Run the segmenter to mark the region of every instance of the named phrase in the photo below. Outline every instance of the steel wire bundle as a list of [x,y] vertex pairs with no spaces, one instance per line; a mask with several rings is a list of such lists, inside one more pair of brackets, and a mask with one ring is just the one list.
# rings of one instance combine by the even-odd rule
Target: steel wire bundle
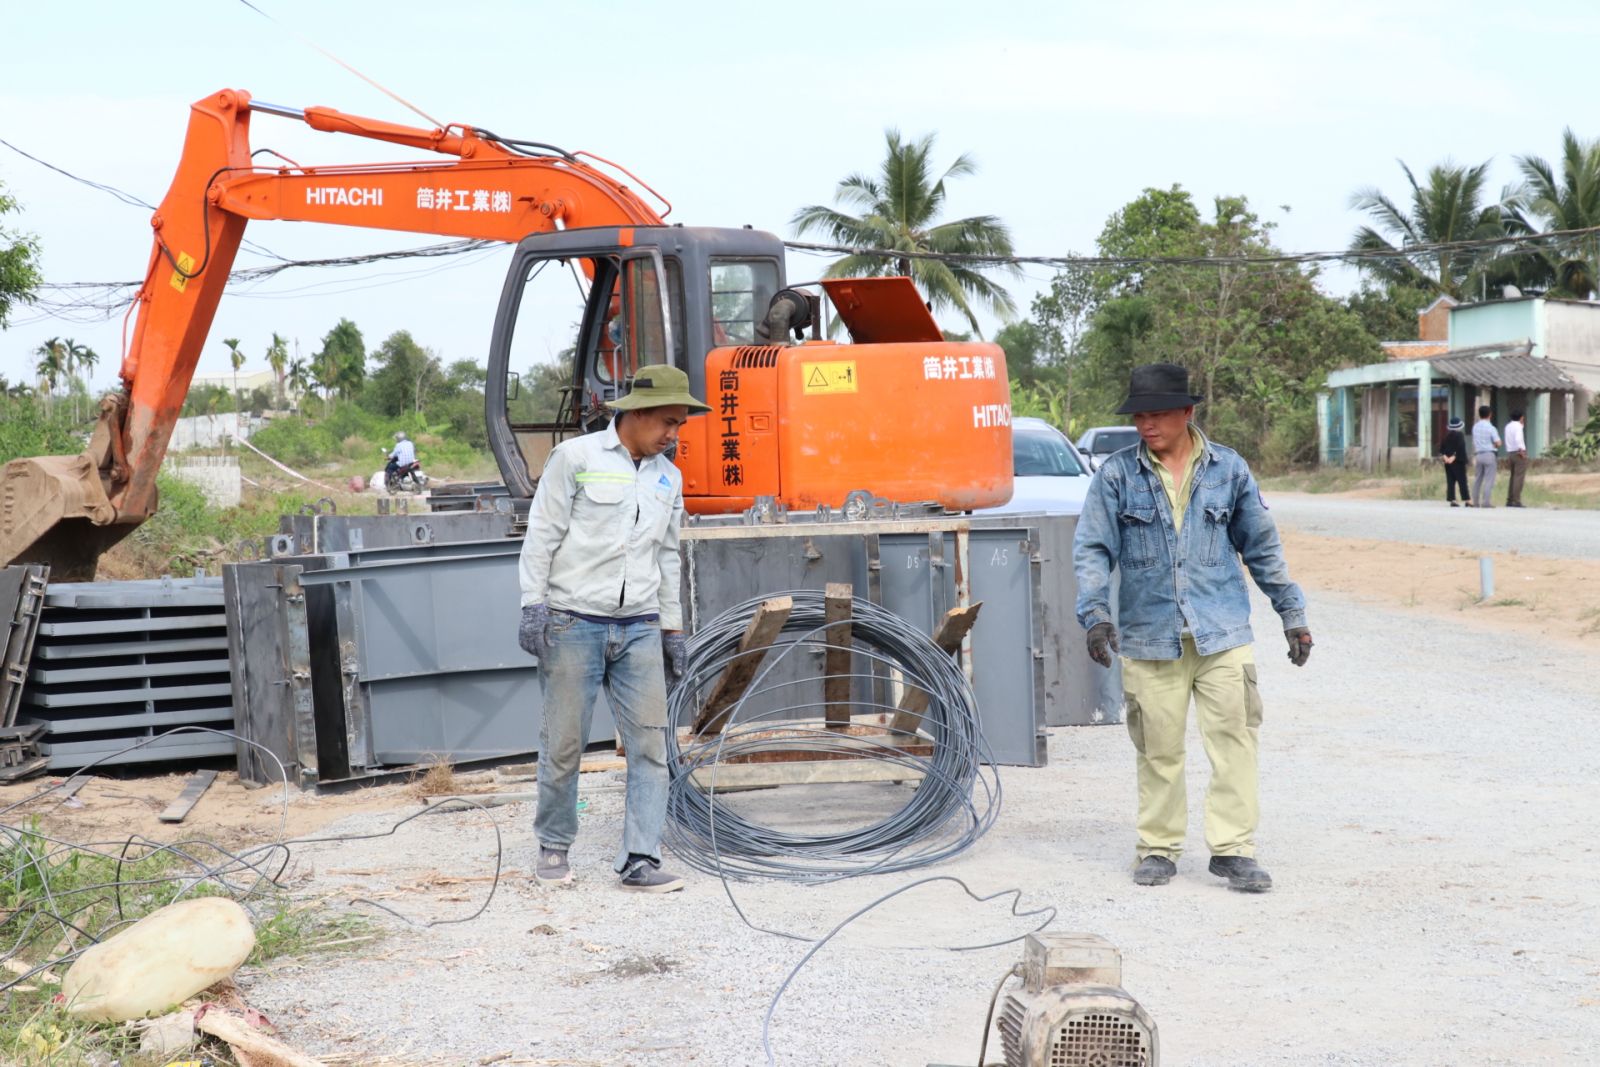
[[[839,620],[826,619],[826,597],[821,591],[801,590],[749,600],[718,615],[688,641],[688,674],[669,694],[669,723],[690,726],[714,683],[738,655],[739,643],[753,614],[771,597],[789,596],[794,605],[781,631],[795,640],[773,646],[755,679],[727,713],[721,734],[697,737],[685,748],[674,729],[667,730],[669,759],[673,772],[668,809],[667,844],[689,866],[727,878],[826,882],[859,875],[909,870],[958,855],[984,834],[998,817],[1002,789],[978,721],[976,698],[957,661],[907,622],[871,602],[854,600],[849,621],[851,645],[829,645],[825,635]],[[921,777],[907,802],[899,810],[867,826],[820,833],[795,832],[767,826],[729,809],[717,792],[717,767],[734,756],[785,748],[816,752],[820,758],[848,754],[905,768],[907,780]],[[794,721],[809,715],[820,716],[826,703],[801,699],[795,690],[817,684],[815,676],[778,681],[774,673],[791,655],[844,648],[869,669],[848,674],[851,683],[864,679],[870,692],[892,690],[890,679],[907,692],[922,690],[929,700],[916,725],[931,738],[932,755],[904,751],[888,739],[834,731],[818,720]],[[855,709],[895,714],[896,704],[852,699]]]

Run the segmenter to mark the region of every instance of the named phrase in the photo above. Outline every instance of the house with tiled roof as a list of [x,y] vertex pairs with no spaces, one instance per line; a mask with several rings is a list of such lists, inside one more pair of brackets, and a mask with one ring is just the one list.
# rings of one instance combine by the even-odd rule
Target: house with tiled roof
[[1506,298],[1463,305],[1443,295],[1418,312],[1418,338],[1382,342],[1387,361],[1331,372],[1318,398],[1319,457],[1324,464],[1374,469],[1435,456],[1448,419],[1458,416],[1471,424],[1480,405],[1490,405],[1496,425],[1504,425],[1514,410],[1526,411],[1528,451],[1535,458],[1584,419],[1588,401],[1600,391],[1600,303],[1522,296],[1512,289]]

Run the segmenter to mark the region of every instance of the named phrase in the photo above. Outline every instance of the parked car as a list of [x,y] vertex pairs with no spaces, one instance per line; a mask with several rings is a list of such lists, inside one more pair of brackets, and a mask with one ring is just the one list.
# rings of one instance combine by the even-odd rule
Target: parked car
[[1087,465],[1067,437],[1045,420],[1028,417],[1017,417],[1012,420],[1014,471],[1014,488],[1012,500],[1005,505],[979,510],[974,514],[1039,513],[1076,515],[1080,513],[1092,477]]
[[1136,428],[1128,426],[1093,427],[1082,435],[1077,444],[1077,449],[1088,461],[1091,470],[1095,469],[1105,457],[1126,447],[1140,443],[1140,437]]

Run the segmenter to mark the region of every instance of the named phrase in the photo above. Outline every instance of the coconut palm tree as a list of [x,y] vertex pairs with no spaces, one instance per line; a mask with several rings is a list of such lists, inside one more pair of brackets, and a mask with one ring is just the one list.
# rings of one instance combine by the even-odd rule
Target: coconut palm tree
[[[86,345],[67,337],[62,342],[65,352],[65,370],[69,383],[69,388],[79,380],[79,373],[83,371],[91,371],[97,364],[99,360],[98,354]],[[77,389],[72,389],[73,401],[73,418],[76,422],[79,417],[78,394]],[[83,379],[84,393],[88,391],[87,378]]]
[[1376,225],[1358,228],[1349,247],[1352,252],[1394,252],[1393,258],[1360,260],[1360,268],[1381,281],[1446,293],[1459,300],[1469,295],[1479,275],[1496,257],[1497,249],[1449,249],[1407,252],[1416,246],[1494,238],[1505,235],[1505,204],[1513,198],[1508,190],[1499,203],[1485,204],[1487,162],[1473,167],[1460,167],[1448,161],[1430,168],[1420,183],[1407,165],[1399,161],[1410,187],[1409,209],[1403,209],[1375,186],[1357,190],[1350,200],[1352,208],[1366,213]]
[[[826,205],[812,205],[799,209],[790,221],[797,234],[819,233],[838,245],[861,249],[832,264],[825,273],[828,277],[882,276],[891,272],[912,277],[933,309],[950,307],[959,311],[973,331],[982,335],[972,306],[977,302],[1007,320],[1016,314],[1015,304],[1005,289],[982,273],[991,268],[941,260],[896,256],[894,252],[921,252],[1011,255],[1012,243],[1008,228],[993,214],[938,222],[946,197],[946,181],[976,173],[976,163],[964,153],[935,179],[930,159],[935,139],[932,134],[907,142],[895,128],[886,131],[886,154],[877,176],[856,173],[839,182],[833,198],[838,205],[860,212],[854,215]],[[1017,267],[997,268],[1015,277]]]
[[298,398],[303,396],[311,387],[313,379],[311,370],[303,359],[297,357],[289,364],[286,377],[289,388],[295,394],[298,404]]
[[[1536,217],[1541,226],[1523,225],[1532,232],[1565,231],[1600,228],[1600,140],[1582,141],[1568,128],[1563,132],[1559,171],[1544,159],[1533,155],[1517,157],[1517,164],[1526,181],[1517,194],[1518,207]],[[1542,253],[1550,272],[1551,294],[1587,300],[1600,289],[1600,249],[1593,234],[1577,238],[1552,238]]]
[[240,340],[236,338],[224,338],[223,343],[228,347],[233,373],[235,410],[242,410],[243,406],[239,395],[238,374],[246,359],[240,348]]
[[285,367],[288,361],[288,340],[274,331],[266,357],[275,377],[277,406],[283,407],[284,395]]
[[53,399],[56,386],[67,375],[68,356],[60,338],[51,338],[40,345],[34,352],[38,357],[35,370],[44,388],[47,410],[53,409]]

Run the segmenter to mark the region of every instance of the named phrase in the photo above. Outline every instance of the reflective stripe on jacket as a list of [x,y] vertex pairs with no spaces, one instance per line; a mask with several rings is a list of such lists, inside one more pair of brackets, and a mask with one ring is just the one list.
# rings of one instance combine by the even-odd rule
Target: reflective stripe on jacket
[[[1305,602],[1299,587],[1289,578],[1277,530],[1245,461],[1235,451],[1211,442],[1202,435],[1203,454],[1191,480],[1191,495],[1181,533],[1175,533],[1167,494],[1142,445],[1126,447],[1107,458],[1095,472],[1074,537],[1074,567],[1078,585],[1077,618],[1085,630],[1100,622],[1117,623],[1123,655],[1138,659],[1180,659],[1181,635],[1188,628],[1201,655],[1208,655],[1251,642],[1250,600],[1240,560],[1272,603],[1286,629],[1307,625]],[[1111,570],[1119,574],[1119,617],[1112,619],[1109,604]]]
[[566,440],[552,450],[534,494],[520,560],[521,605],[545,602],[553,609],[604,617],[625,617],[659,613],[663,630],[681,630],[679,531],[683,509],[681,473],[664,455],[645,458],[637,467],[620,439],[614,422],[606,430]]

